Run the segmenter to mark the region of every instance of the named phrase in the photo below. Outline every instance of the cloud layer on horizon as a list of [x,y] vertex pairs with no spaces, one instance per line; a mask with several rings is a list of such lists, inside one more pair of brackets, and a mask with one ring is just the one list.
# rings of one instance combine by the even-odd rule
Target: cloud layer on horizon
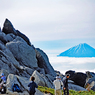
[[75,70],[76,72],[80,72],[91,71],[95,72],[95,57],[91,58],[80,58],[66,57],[49,57],[50,62],[56,71],[57,70],[58,70],[64,74],[65,74],[66,71],[71,70]]

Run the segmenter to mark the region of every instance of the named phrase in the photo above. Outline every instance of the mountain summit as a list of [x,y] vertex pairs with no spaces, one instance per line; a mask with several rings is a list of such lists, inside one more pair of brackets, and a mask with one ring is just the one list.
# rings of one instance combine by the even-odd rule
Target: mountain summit
[[95,49],[89,45],[85,43],[82,43],[69,49],[59,54],[58,56],[62,56],[71,57],[95,57]]

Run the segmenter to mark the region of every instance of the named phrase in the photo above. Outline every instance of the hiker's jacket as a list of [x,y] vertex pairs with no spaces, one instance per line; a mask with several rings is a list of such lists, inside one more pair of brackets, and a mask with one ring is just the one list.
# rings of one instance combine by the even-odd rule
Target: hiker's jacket
[[64,77],[63,80],[63,87],[68,88],[68,78]]
[[55,87],[55,90],[58,90],[62,88],[60,87],[64,84],[63,83],[61,80],[57,79],[56,80],[55,79],[53,83]]
[[30,86],[29,90],[30,92],[35,93],[35,91],[36,93],[35,88],[38,88],[37,84],[33,81],[31,81],[28,85],[29,88]]

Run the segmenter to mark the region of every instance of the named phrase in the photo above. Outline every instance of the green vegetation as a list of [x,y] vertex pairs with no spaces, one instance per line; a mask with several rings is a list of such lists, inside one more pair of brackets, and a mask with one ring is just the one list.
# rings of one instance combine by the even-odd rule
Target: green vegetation
[[[95,95],[95,92],[91,90],[92,91],[79,91],[69,90],[70,95]],[[54,95],[54,89],[49,88],[40,86],[38,88],[41,92],[48,93],[52,93],[50,94]],[[62,95],[63,95],[63,91],[62,90]]]

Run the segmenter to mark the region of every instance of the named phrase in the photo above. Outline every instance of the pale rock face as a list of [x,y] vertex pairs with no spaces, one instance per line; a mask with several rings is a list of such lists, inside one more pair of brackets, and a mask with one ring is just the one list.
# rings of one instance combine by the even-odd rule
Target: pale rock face
[[30,67],[30,68],[34,67],[38,67],[37,62],[36,55],[35,51],[33,47],[28,45],[22,38],[18,37],[16,37],[16,39],[11,42],[7,43],[6,46],[12,53],[15,57],[16,59],[20,64],[20,65]]
[[45,76],[41,75],[40,73],[35,70],[32,75],[33,76],[35,77],[35,82],[39,85],[41,86],[52,87],[52,85]]
[[11,74],[9,74],[7,78],[7,86],[8,92],[11,91],[12,91],[12,86],[14,83],[19,85],[20,87],[20,83],[18,81],[17,77],[15,75]]

